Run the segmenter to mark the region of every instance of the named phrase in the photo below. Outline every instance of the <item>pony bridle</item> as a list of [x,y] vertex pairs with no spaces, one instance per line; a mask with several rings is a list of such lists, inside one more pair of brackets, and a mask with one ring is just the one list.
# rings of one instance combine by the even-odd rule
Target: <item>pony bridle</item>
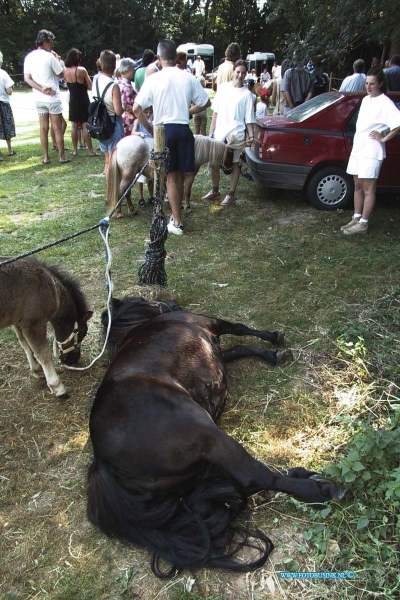
[[79,340],[79,332],[78,323],[75,321],[73,329],[71,333],[67,339],[62,342],[55,340],[56,345],[60,352],[60,358],[71,352],[75,351],[80,348],[81,344]]

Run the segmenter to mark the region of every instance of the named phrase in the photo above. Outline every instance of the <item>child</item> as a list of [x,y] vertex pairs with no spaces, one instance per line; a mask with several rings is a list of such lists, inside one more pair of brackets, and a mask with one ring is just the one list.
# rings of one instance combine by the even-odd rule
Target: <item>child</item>
[[119,84],[121,93],[121,100],[124,111],[122,115],[124,126],[124,136],[128,136],[132,133],[135,117],[133,114],[132,109],[136,96],[137,95],[133,87],[132,80],[133,82],[135,71],[135,64],[133,60],[129,58],[123,58],[120,62],[119,68],[120,76]]
[[[140,175],[137,182],[137,186],[139,197],[138,206],[144,209],[145,205],[145,201],[143,197],[143,184],[147,182],[148,187],[149,199],[149,203],[152,204],[154,200],[153,192],[154,188],[154,183],[152,179],[147,179],[144,175]],[[143,139],[148,138],[152,138],[151,134],[141,125],[138,119],[136,119],[133,125],[132,135],[136,135],[142,137]],[[144,111],[145,116],[149,122],[153,122],[153,111],[152,107],[147,107]]]

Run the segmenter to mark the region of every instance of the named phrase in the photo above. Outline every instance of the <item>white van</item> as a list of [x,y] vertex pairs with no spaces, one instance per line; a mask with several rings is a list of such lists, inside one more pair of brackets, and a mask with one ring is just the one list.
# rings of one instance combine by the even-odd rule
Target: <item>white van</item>
[[201,56],[205,64],[206,72],[212,72],[214,65],[214,46],[209,44],[198,44],[191,42],[179,45],[176,52],[185,52],[188,60],[191,59],[193,64],[199,54]]
[[256,52],[247,55],[246,60],[248,72],[251,72],[252,69],[255,69],[258,77],[260,76],[264,68],[267,68],[270,74],[273,64],[275,60],[275,54],[266,52]]

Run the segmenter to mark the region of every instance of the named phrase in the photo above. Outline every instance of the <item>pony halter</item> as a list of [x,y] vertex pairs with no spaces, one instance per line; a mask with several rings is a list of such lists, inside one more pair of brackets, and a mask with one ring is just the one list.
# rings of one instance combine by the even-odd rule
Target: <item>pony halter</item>
[[[62,342],[55,340],[57,346],[60,352],[60,357],[65,355],[73,351],[76,351],[81,346],[81,342],[79,342],[79,332],[78,323],[75,321],[73,329],[71,333],[67,339]],[[74,343],[70,344],[71,340]]]

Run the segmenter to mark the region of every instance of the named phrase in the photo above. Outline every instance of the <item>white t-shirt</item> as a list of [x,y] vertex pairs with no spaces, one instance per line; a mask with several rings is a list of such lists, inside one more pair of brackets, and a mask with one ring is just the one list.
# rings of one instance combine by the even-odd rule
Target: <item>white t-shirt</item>
[[253,95],[247,87],[234,87],[232,82],[227,82],[221,84],[218,88],[211,107],[213,111],[217,113],[217,118],[215,132],[215,139],[222,141],[233,136],[238,140],[245,138],[246,123],[255,123],[254,110],[254,104]]
[[110,116],[115,116],[115,112],[113,102],[113,90],[115,85],[119,85],[117,81],[107,75],[101,74],[96,80],[95,84],[92,88],[92,92],[93,96],[97,96],[97,82],[99,88],[100,98],[106,86],[111,82],[115,83],[109,87],[105,95],[104,100],[108,112]]
[[14,82],[8,74],[7,72],[2,69],[0,69],[0,101],[7,103],[10,103],[9,96],[6,91],[7,89],[12,87],[14,84]]
[[192,67],[192,68],[195,72],[195,77],[201,77],[205,71],[205,64],[203,60],[200,60],[200,61],[196,59],[193,64]]
[[194,77],[186,71],[172,67],[164,67],[162,70],[146,78],[135,100],[142,108],[150,106],[153,106],[154,118],[154,124],[189,124],[189,109],[192,103],[201,107],[205,106],[209,99],[208,94],[195,77]]
[[365,85],[366,77],[365,73],[354,73],[354,74],[345,78],[342,83],[339,90],[341,92],[349,92],[366,91]]
[[42,49],[38,48],[27,55],[24,62],[24,74],[29,74],[36,83],[44,88],[50,88],[54,90],[55,95],[51,96],[44,94],[36,89],[32,88],[33,93],[36,101],[48,102],[60,99],[60,95],[58,77],[62,74],[63,70],[60,64],[53,54]]
[[400,111],[392,101],[383,93],[376,97],[367,96],[362,100],[356,126],[356,132],[354,137],[353,148],[351,154],[359,158],[372,158],[378,160],[382,160],[386,157],[385,144],[369,137],[369,134],[373,131],[385,132],[387,129],[392,130],[400,127]]
[[256,108],[256,119],[257,117],[259,118],[267,116],[267,107],[265,103],[260,101],[260,102],[257,103]]

